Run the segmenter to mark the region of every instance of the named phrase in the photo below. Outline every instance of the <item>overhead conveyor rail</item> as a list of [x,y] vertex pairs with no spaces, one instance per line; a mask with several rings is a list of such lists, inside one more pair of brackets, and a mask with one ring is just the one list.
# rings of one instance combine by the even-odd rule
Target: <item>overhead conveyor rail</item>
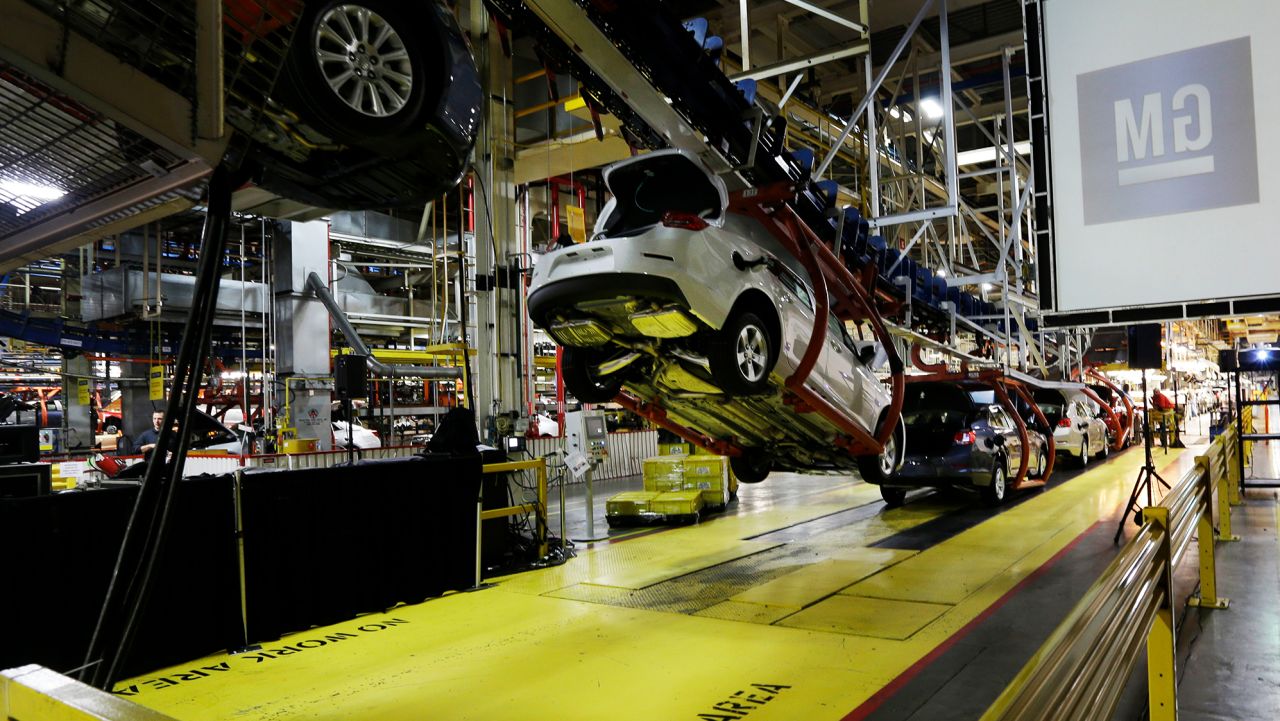
[[[983,716],[982,721],[1065,721],[1111,718],[1119,703],[1129,677],[1146,647],[1148,708],[1150,721],[1174,721],[1178,718],[1176,640],[1173,573],[1195,540],[1198,550],[1200,591],[1190,605],[1218,609],[1226,608],[1229,600],[1218,595],[1215,560],[1215,540],[1231,541],[1228,499],[1235,457],[1240,452],[1233,428],[1219,436],[1157,506],[1143,510],[1143,525],[1024,668]],[[1223,530],[1220,536],[1213,527],[1213,495],[1215,491]]]
[[[1117,426],[1117,436],[1114,446],[1114,450],[1120,450],[1133,436],[1136,414],[1135,406],[1127,394],[1113,381],[1095,368],[1091,368],[1087,370],[1088,377],[1097,381],[1108,388],[1121,399],[1126,411],[1124,416],[1119,416],[1109,404],[1102,403],[1103,407],[1107,410],[1109,418],[1114,420]],[[1100,402],[1100,398],[1093,398]]]

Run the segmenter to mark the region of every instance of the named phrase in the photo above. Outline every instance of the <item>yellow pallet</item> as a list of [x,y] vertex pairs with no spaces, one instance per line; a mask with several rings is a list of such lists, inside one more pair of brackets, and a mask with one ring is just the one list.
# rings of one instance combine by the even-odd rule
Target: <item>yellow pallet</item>
[[673,455],[682,456],[689,456],[693,450],[692,444],[684,442],[679,443],[658,443],[658,453],[662,456],[669,456]]
[[697,516],[705,506],[702,492],[697,490],[686,490],[684,491],[674,491],[662,493],[652,500],[650,507],[651,512],[665,517],[669,520],[684,519]]
[[643,461],[643,474],[644,490],[654,492],[663,492],[677,490],[685,490],[683,466],[685,460],[685,456],[661,456],[648,458]]
[[723,508],[730,502],[731,487],[728,457],[715,455],[696,455],[685,459],[683,470],[684,489],[700,491],[706,506],[714,508]]
[[628,516],[639,515],[650,511],[651,502],[661,494],[655,492],[637,491],[619,493],[606,501],[606,516]]

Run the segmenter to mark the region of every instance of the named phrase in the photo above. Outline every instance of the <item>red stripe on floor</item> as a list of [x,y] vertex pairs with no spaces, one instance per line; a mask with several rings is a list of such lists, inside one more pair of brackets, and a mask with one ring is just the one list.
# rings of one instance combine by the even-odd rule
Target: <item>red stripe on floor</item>
[[993,614],[1024,587],[1044,574],[1059,560],[1070,551],[1098,526],[1102,524],[1100,520],[1095,522],[1037,569],[1012,588],[980,614],[929,653],[903,672],[870,698],[843,718],[842,721],[862,721],[929,665],[956,643]]
[[[865,719],[924,669],[991,615],[1030,583],[1041,576],[1104,521],[1100,519],[1085,530],[1041,566],[1021,581],[979,615],[934,649],[896,677],[887,685],[844,717],[841,721],[861,721]],[[1164,465],[1159,472],[1166,473],[1177,464],[1179,459],[1175,458]],[[1127,523],[1129,514],[1126,509],[1120,522]],[[1171,482],[1176,486],[1177,480]]]

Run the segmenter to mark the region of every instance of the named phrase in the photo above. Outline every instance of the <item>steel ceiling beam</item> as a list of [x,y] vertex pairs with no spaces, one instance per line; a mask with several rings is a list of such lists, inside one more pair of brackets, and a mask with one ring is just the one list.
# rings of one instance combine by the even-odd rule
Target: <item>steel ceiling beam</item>
[[808,56],[786,60],[752,69],[745,68],[745,61],[743,71],[729,77],[734,81],[749,79],[761,80],[802,70],[832,61],[863,54],[869,51],[869,44],[865,42],[858,42],[824,50]]

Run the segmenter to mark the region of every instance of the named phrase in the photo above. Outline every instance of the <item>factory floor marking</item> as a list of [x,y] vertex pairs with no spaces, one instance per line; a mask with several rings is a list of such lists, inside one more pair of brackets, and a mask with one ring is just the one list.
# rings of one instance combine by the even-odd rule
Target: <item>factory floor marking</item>
[[[875,703],[1008,599],[1125,499],[1141,459],[1137,454],[1127,454],[926,550],[909,556],[809,607],[840,597],[824,610],[833,611],[863,596],[869,605],[901,603],[916,616],[894,630],[855,625],[832,632],[719,619],[753,614],[785,622],[794,609],[734,601],[696,613],[668,613],[553,597],[546,593],[608,576],[622,564],[642,561],[659,546],[672,558],[760,545],[741,539],[855,506],[876,490],[859,486],[810,495],[801,509],[778,504],[747,516],[593,549],[560,568],[514,576],[483,592],[454,595],[288,636],[253,655],[216,655],[123,683],[132,699],[179,719],[451,719],[600,719],[728,718],[724,710],[750,703],[752,719],[839,719],[868,713]],[[968,579],[966,596],[877,585],[875,576],[895,572],[918,583],[922,570],[995,555],[1008,564],[993,575],[989,564]],[[903,519],[884,513],[865,529],[869,542],[889,534]],[[891,632],[902,640],[858,634]],[[194,673],[205,666],[225,671]]]

